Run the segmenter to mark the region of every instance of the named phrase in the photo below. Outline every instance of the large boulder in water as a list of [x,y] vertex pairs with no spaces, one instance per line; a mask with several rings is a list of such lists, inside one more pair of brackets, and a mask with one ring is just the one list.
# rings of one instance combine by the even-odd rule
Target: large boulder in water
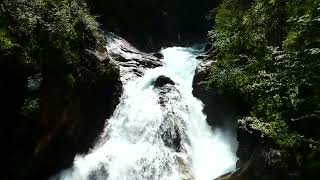
[[[155,90],[159,96],[159,103],[163,109],[164,114],[162,123],[160,126],[161,138],[166,146],[171,148],[177,152],[183,151],[182,143],[182,139],[186,139],[186,135],[184,131],[185,125],[183,119],[180,114],[175,112],[175,109],[171,108],[174,106],[178,106],[182,100],[181,94],[178,89],[174,86],[170,85],[171,86],[166,86],[166,84],[174,82],[170,78],[163,76],[159,76],[157,79],[161,80],[162,86],[158,86]],[[183,105],[182,109],[187,107]],[[188,109],[184,109],[185,112]]]
[[[163,112],[163,118],[160,127],[159,131],[160,133],[160,137],[166,147],[170,148],[170,149],[178,154],[183,154],[187,153],[186,144],[190,145],[190,141],[187,135],[186,125],[185,121],[184,116],[181,115],[181,112],[188,112],[189,110],[186,105],[182,101],[182,95],[176,87],[170,84],[162,83],[165,84],[154,89],[154,90],[158,95],[159,99],[158,103],[159,103]],[[186,156],[176,156],[175,162],[178,166],[179,171],[181,174],[181,179],[192,179],[191,160]],[[164,76],[167,80],[172,83],[171,80]]]
[[161,87],[167,84],[175,85],[175,83],[168,77],[162,75],[160,76],[155,80],[154,85],[155,88]]
[[156,53],[153,54],[153,55],[158,58],[161,59],[165,58],[164,57],[164,55],[162,53],[158,52]]

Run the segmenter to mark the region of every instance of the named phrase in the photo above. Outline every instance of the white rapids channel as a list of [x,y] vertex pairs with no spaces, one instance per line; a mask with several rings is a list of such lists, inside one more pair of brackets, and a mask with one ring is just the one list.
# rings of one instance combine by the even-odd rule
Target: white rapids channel
[[[164,66],[147,70],[144,76],[128,82],[125,86],[121,101],[111,118],[107,120],[105,129],[95,147],[86,155],[79,155],[74,159],[74,166],[49,179],[54,180],[181,180],[211,180],[235,168],[236,157],[231,149],[231,145],[225,139],[223,133],[217,130],[213,130],[207,123],[205,115],[202,111],[204,104],[192,95],[192,82],[195,70],[199,62],[195,57],[202,51],[195,48],[171,47],[162,50]],[[161,94],[154,86],[154,82],[161,74],[174,81],[175,85],[170,85],[173,89],[164,94],[167,98],[163,106],[159,100]],[[163,138],[178,137],[178,149],[168,145],[172,140],[167,140]]]

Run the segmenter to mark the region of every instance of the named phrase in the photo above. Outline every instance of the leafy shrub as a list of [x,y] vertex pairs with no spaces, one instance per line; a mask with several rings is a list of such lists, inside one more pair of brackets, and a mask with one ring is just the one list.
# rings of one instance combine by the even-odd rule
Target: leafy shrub
[[280,145],[287,148],[298,147],[309,138],[314,142],[320,141],[320,133],[316,130],[320,123],[320,100],[319,96],[320,82],[319,70],[320,58],[320,0],[310,0],[287,1],[279,0],[256,0],[250,5],[238,0],[224,0],[220,6],[215,10],[216,27],[213,39],[218,53],[214,57],[219,61],[212,66],[209,82],[209,86],[220,89],[220,92],[228,95],[241,94],[243,101],[250,105],[250,109],[239,123],[250,122],[252,128],[260,130],[263,134],[272,138]]
[[[5,0],[1,3],[0,12],[0,63],[5,64],[5,59],[12,62],[17,62],[16,66],[27,73],[20,75],[24,77],[27,76],[31,77],[36,74],[40,74],[44,80],[41,82],[47,82],[48,77],[56,77],[65,82],[60,82],[68,87],[72,88],[76,85],[79,78],[79,71],[87,66],[84,62],[85,49],[95,49],[99,47],[103,38],[99,29],[99,25],[93,16],[89,14],[85,3],[80,0]],[[33,101],[29,101],[27,96],[25,102],[31,102],[25,104],[22,111],[24,112],[29,109],[33,109],[40,106],[31,106]],[[11,77],[13,82],[20,72],[15,72],[17,73]],[[6,69],[6,65],[1,67]]]

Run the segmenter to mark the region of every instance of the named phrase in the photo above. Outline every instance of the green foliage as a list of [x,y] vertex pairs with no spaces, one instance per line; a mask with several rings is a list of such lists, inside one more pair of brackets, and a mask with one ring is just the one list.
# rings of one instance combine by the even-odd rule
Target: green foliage
[[[85,68],[84,57],[85,49],[95,49],[99,46],[103,38],[99,29],[99,25],[93,16],[89,14],[85,3],[80,0],[3,0],[0,7],[0,63],[6,64],[5,60],[17,62],[18,69],[22,69],[31,77],[35,74],[40,74],[44,80],[43,82],[47,82],[48,77],[55,77],[65,82],[60,82],[63,87],[74,88],[79,78],[79,70]],[[33,114],[27,112],[35,111],[34,108],[39,108],[38,101],[30,100],[30,97],[26,97],[25,102],[22,108],[22,114]]]
[[[86,128],[82,126],[83,118],[78,115],[83,108],[80,104],[86,104],[88,97],[79,96],[95,92],[95,86],[99,80],[107,84],[112,81],[102,81],[105,78],[116,78],[112,65],[106,62],[100,63],[94,52],[102,45],[103,36],[99,29],[99,25],[93,16],[89,14],[86,5],[83,0],[1,0],[0,7],[0,76],[3,92],[1,98],[6,105],[3,109],[4,116],[9,118],[3,121],[2,130],[7,136],[4,143],[16,146],[15,142],[22,144],[21,148],[7,152],[4,161],[8,166],[0,179],[46,179],[49,174],[61,167],[61,163],[68,159],[77,148],[70,149],[66,155],[57,155],[57,159],[63,159],[59,165],[58,160],[47,163],[53,148],[61,147],[64,143],[69,144],[77,141],[78,133]],[[91,104],[96,103],[96,99],[92,98]],[[88,54],[89,50],[93,54]],[[92,97],[97,96],[93,93]]]
[[250,110],[240,122],[250,122],[252,128],[260,130],[263,134],[272,138],[280,145],[286,147],[299,147],[304,140],[312,138],[315,142],[320,140],[320,133],[317,129],[320,125],[320,77],[319,73],[320,67],[320,0],[300,0],[296,1],[284,0],[256,0],[249,6],[238,0],[225,0],[215,11],[216,24],[214,45],[218,53],[214,56],[218,61],[212,68],[209,83],[210,87],[220,88],[220,92],[231,95],[240,93],[246,103],[250,105]]
[[249,116],[243,118],[239,120],[239,123],[243,125],[248,125],[253,129],[258,130],[263,133],[262,134],[262,135],[266,135],[271,138],[275,140],[276,143],[284,148],[291,147],[292,147],[296,148],[300,146],[303,141],[303,136],[297,133],[292,133],[288,128],[287,124],[283,121],[281,120],[266,122],[262,119],[258,119],[255,117]]
[[37,98],[33,99],[31,98],[27,98],[25,101],[25,102],[22,108],[22,113],[27,117],[31,117],[35,115],[40,108],[40,100]]
[[97,46],[96,41],[100,39],[100,34],[98,28],[98,24],[92,16],[88,12],[84,4],[76,0],[64,0],[60,1],[42,0],[5,0],[1,5],[1,21],[7,23],[2,23],[0,28],[5,30],[0,31],[0,40],[2,49],[7,49],[14,45],[20,48],[21,54],[26,63],[35,65],[39,68],[49,68],[54,71],[58,68],[67,64],[78,64],[81,58],[79,57],[85,48],[89,47],[94,48]]
[[13,45],[13,44],[10,38],[5,31],[1,31],[0,29],[0,48],[1,50],[5,50],[10,49]]

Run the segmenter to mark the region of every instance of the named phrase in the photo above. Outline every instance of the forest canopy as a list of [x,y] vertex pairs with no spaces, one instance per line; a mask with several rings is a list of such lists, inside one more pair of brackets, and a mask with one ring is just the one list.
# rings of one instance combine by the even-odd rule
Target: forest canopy
[[241,102],[248,105],[248,110],[242,114],[242,119],[238,122],[250,124],[251,128],[257,129],[267,136],[275,140],[279,146],[290,148],[298,148],[302,146],[319,147],[320,133],[319,129],[320,123],[320,77],[319,73],[320,67],[320,0],[256,0],[250,4],[244,0],[224,0],[216,9],[212,11],[210,16],[215,18],[215,29],[209,34],[215,49],[213,56],[218,62],[212,66],[210,78],[208,83],[211,88],[218,88],[222,94],[242,97]]

